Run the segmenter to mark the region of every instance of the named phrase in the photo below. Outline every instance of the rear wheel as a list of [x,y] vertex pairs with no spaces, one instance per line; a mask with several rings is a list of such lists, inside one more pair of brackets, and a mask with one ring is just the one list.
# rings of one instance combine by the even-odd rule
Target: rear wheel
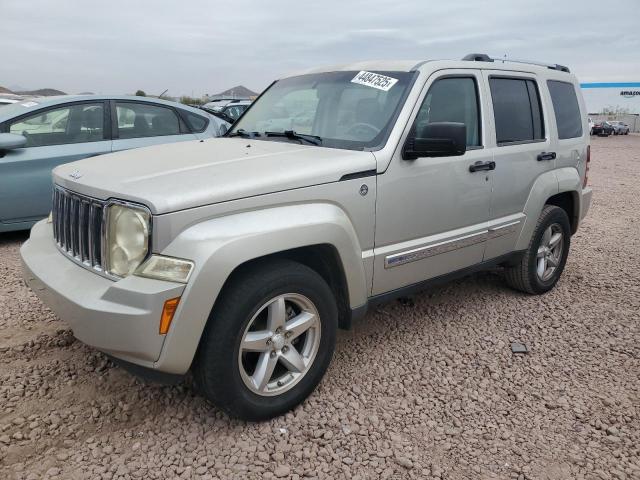
[[199,388],[211,402],[233,416],[248,420],[264,420],[284,413],[300,403],[314,390],[328,367],[334,350],[337,327],[337,306],[331,290],[321,276],[306,266],[286,260],[276,260],[265,263],[238,276],[224,290],[212,313],[199,349],[194,376]]
[[508,284],[513,288],[531,294],[542,294],[552,289],[560,278],[566,262],[570,245],[570,239],[571,231],[568,216],[562,208],[546,204],[541,214],[527,249],[518,264],[505,270],[505,276]]

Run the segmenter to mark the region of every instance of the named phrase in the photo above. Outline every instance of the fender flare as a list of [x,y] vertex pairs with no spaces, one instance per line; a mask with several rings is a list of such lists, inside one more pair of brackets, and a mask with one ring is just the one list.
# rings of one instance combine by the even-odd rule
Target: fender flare
[[[573,167],[565,167],[545,172],[536,178],[532,186],[524,208],[525,221],[516,244],[515,250],[519,251],[527,249],[532,235],[543,208],[549,198],[560,193],[569,192],[575,192],[574,201],[578,202],[579,199],[576,193],[580,191],[581,180],[577,169]],[[576,202],[576,211],[579,211],[580,205]]]
[[367,298],[365,274],[360,243],[350,219],[342,209],[332,203],[313,203],[290,205],[238,213],[204,221],[188,228],[179,234],[164,250],[161,254],[193,260],[195,265],[155,367],[165,372],[183,374],[189,369],[213,306],[225,282],[237,267],[249,261],[290,249],[327,243],[335,248],[343,267],[347,286],[349,305],[354,308],[365,304]]

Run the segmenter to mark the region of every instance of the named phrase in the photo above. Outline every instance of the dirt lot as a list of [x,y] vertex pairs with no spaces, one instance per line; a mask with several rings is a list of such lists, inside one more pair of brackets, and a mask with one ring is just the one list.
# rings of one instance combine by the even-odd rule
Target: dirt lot
[[[394,302],[372,312],[350,332],[341,332],[335,358],[324,382],[305,404],[286,416],[259,425],[230,420],[184,386],[170,387],[143,384],[115,366],[101,354],[75,341],[64,323],[54,317],[21,282],[18,249],[26,234],[0,235],[0,459],[0,479],[75,478],[117,479],[220,478],[314,478],[623,479],[640,478],[640,136],[594,138],[591,180],[596,198],[588,219],[574,239],[565,273],[555,291],[537,298],[507,290],[499,271],[478,275],[416,297],[413,306]],[[515,357],[509,348],[512,341],[527,343],[530,354]]]

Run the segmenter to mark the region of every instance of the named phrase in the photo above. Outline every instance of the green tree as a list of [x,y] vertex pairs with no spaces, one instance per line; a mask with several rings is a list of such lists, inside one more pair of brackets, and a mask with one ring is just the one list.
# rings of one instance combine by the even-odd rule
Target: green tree
[[137,96],[146,97],[146,93],[142,90],[137,90],[135,94],[135,96]]
[[181,103],[189,105],[202,105],[204,101],[200,98],[196,98],[189,96],[183,96],[179,98],[180,103]]

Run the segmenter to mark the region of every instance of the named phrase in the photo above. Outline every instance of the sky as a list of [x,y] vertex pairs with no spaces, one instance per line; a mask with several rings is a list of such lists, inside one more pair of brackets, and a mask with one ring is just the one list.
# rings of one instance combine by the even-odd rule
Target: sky
[[104,2],[69,0],[0,0],[0,37],[2,41],[0,87],[53,88],[70,93],[85,92],[123,94],[141,89],[155,96],[167,89],[170,96],[213,94],[240,84],[259,92],[273,80],[311,67],[375,59],[458,59],[471,52],[569,65],[581,82],[610,81],[640,81],[640,37],[638,0],[607,2],[600,0],[447,0],[342,1],[328,0],[217,1],[209,0],[111,0]]

